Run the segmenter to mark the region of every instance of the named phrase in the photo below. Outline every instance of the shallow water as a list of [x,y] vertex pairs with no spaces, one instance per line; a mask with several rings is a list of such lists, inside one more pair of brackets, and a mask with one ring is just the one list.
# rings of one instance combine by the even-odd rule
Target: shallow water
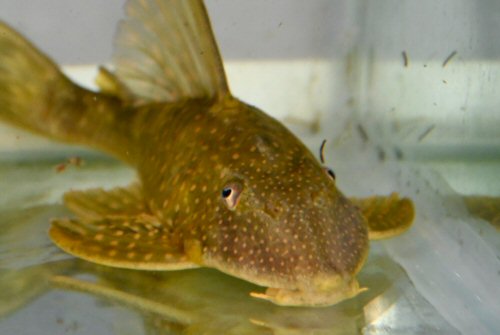
[[[453,138],[455,130],[436,126],[419,142],[433,113],[418,122],[404,118],[403,108],[383,113],[384,101],[369,106],[377,113],[351,113],[358,106],[334,106],[326,91],[340,89],[332,84],[331,78],[341,75],[341,66],[324,62],[300,62],[255,64],[245,62],[228,66],[229,75],[238,96],[255,103],[287,124],[315,153],[324,137],[328,139],[325,154],[326,161],[335,171],[339,187],[346,195],[361,196],[398,192],[413,199],[416,205],[416,221],[410,231],[394,239],[372,243],[369,258],[359,277],[361,285],[370,289],[358,297],[329,308],[284,308],[250,298],[247,294],[259,287],[208,269],[162,273],[129,271],[107,268],[76,260],[58,250],[47,238],[50,218],[70,215],[61,204],[62,194],[67,190],[128,185],[134,178],[134,172],[120,163],[85,149],[60,145],[36,138],[19,131],[2,129],[0,148],[0,280],[0,334],[51,334],[61,332],[69,334],[163,334],[167,333],[302,334],[425,334],[492,333],[500,326],[496,317],[500,312],[496,297],[500,295],[498,283],[500,270],[500,232],[489,223],[468,213],[462,195],[487,195],[497,197],[500,164],[491,151],[449,150],[458,147],[440,140]],[[295,86],[298,92],[318,83],[320,90],[307,90],[307,98],[298,95],[284,105],[277,102],[282,99],[268,99],[260,81],[253,87],[242,80],[251,76],[267,75],[266,85],[282,87]],[[89,84],[93,72],[87,69],[75,74]],[[70,157],[81,157],[80,167],[67,162]],[[336,114],[300,113],[336,109]],[[387,71],[389,82],[402,73]],[[381,97],[390,88],[378,87]],[[399,126],[395,129],[390,117],[395,117]],[[487,147],[496,150],[495,141]]]
[[[125,185],[135,177],[131,170],[118,163],[76,148],[61,146],[0,127],[0,334],[173,334],[177,333],[292,334],[496,334],[500,328],[500,284],[500,230],[486,221],[497,222],[500,184],[500,112],[500,84],[499,47],[494,43],[499,26],[496,1],[436,1],[407,2],[389,0],[376,2],[329,2],[324,11],[327,21],[315,20],[315,25],[300,24],[300,31],[311,26],[330,42],[318,44],[336,52],[319,53],[322,59],[311,58],[317,50],[309,47],[313,33],[302,47],[295,33],[283,33],[287,26],[298,27],[295,15],[285,20],[271,18],[263,21],[273,28],[263,29],[253,44],[246,39],[254,36],[255,18],[239,5],[250,30],[235,33],[234,16],[223,13],[213,23],[227,19],[229,26],[219,31],[246,38],[228,41],[226,47],[242,43],[252,51],[230,60],[227,69],[233,93],[284,121],[316,152],[323,138],[328,139],[325,157],[336,173],[341,191],[357,196],[398,192],[415,200],[417,217],[412,230],[396,239],[372,243],[370,257],[360,274],[360,283],[370,289],[358,297],[327,309],[281,308],[249,297],[248,292],[259,287],[208,269],[162,273],[127,271],[102,267],[73,259],[56,249],[46,237],[50,218],[69,214],[60,204],[64,190]],[[68,17],[73,31],[58,45],[81,63],[84,50],[104,49],[98,43],[112,44],[93,38],[73,38],[88,24],[79,24],[60,3],[43,15],[36,11],[35,20],[28,19],[23,6],[12,6],[24,12],[19,20],[22,27],[32,23],[42,39],[59,40],[62,34],[47,34],[40,26],[39,17]],[[80,167],[68,165],[59,174],[56,169],[70,157],[81,156],[85,163]],[[252,59],[276,45],[281,51],[270,59]],[[474,203],[485,206],[467,211],[469,196],[490,196]],[[289,46],[305,50],[306,60],[289,53]],[[94,73],[85,70],[75,75],[89,84]],[[114,24],[107,16],[93,15],[104,19],[110,30]],[[100,37],[112,35],[98,24]],[[16,21],[19,13],[4,18]]]
[[0,334],[50,334],[64,332],[68,334],[174,334],[178,333],[233,334],[395,334],[416,333],[451,334],[458,333],[415,288],[406,273],[386,252],[382,243],[373,242],[370,256],[359,277],[360,284],[370,289],[358,297],[328,308],[284,308],[249,297],[249,291],[264,290],[254,285],[209,269],[157,273],[115,269],[96,265],[67,256],[50,243],[46,234],[50,218],[69,214],[60,203],[62,193],[69,189],[79,189],[97,186],[111,187],[126,184],[135,178],[133,172],[118,162],[94,155],[82,156],[82,164],[78,166],[68,165],[64,171],[58,172],[57,166],[66,159],[59,152],[51,160],[5,161],[0,164],[0,189],[8,190],[0,202],[0,314]]

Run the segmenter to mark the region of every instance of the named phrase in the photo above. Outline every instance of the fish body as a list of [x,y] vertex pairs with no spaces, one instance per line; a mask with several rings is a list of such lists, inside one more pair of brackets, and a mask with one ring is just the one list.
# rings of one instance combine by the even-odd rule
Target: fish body
[[[328,281],[331,274],[338,281],[339,272],[349,282],[351,273],[355,273],[366,256],[368,248],[367,226],[360,212],[336,190],[332,179],[305,146],[281,124],[257,109],[231,98],[206,107],[200,112],[200,104],[183,106],[182,115],[191,115],[186,118],[170,120],[172,133],[162,132],[164,119],[146,123],[158,125],[159,140],[143,151],[139,171],[148,205],[155,215],[171,223],[175,240],[185,244],[184,251],[190,254],[190,240],[200,250],[199,260],[201,264],[214,267],[265,286],[287,285],[291,290],[299,281],[304,287],[311,285],[310,274],[317,274],[317,282]],[[242,193],[235,209],[229,208],[221,196],[222,190],[232,185]],[[343,219],[332,225],[332,218],[339,214]],[[350,244],[349,254],[342,254],[341,249]]]
[[110,153],[136,168],[139,180],[129,187],[68,192],[64,198],[66,206],[75,213],[75,218],[54,219],[50,233],[52,240],[65,251],[83,259],[111,266],[148,270],[170,270],[202,266],[208,266],[268,288],[265,293],[252,294],[278,304],[318,306],[329,305],[354,296],[363,290],[354,278],[367,257],[369,237],[379,233],[386,237],[409,228],[413,217],[412,201],[395,196],[348,200],[336,187],[334,178],[299,140],[281,124],[260,110],[233,97],[229,91],[220,57],[203,3],[197,0],[131,1],[127,5],[127,18],[120,24],[115,55],[116,73],[102,69],[97,79],[101,92],[86,91],[69,81],[48,58],[5,24],[0,24],[0,120],[61,141],[86,145]]

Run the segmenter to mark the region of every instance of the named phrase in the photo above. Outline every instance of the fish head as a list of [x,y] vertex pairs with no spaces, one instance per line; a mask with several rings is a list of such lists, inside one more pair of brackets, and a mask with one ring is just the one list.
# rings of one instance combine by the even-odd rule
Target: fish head
[[[357,294],[360,290],[354,277],[366,258],[368,247],[368,235],[366,223],[358,208],[348,201],[337,188],[333,174],[323,167],[304,145],[283,126],[273,119],[258,111],[253,111],[248,122],[258,128],[240,129],[242,134],[236,142],[223,147],[226,151],[215,168],[218,172],[217,182],[219,190],[217,209],[211,230],[206,236],[205,263],[230,274],[269,288],[265,296],[258,296],[286,305],[329,305]],[[240,122],[246,117],[239,115]]]

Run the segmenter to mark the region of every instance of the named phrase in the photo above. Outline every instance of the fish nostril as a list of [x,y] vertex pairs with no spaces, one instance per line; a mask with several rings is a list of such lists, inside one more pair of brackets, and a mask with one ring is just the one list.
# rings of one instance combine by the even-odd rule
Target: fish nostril
[[317,207],[322,207],[327,206],[327,200],[326,200],[324,195],[320,193],[314,192],[310,194],[311,200],[313,205]]
[[282,211],[280,207],[276,205],[272,202],[268,201],[265,205],[265,211],[266,213],[274,218],[278,217],[281,212]]

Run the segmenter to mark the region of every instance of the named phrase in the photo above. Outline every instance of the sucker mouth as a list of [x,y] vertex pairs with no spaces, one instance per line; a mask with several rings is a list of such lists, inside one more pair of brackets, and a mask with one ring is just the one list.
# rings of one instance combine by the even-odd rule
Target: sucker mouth
[[333,287],[327,290],[317,289],[312,288],[311,290],[274,288],[270,287],[266,289],[265,293],[255,292],[251,292],[250,296],[260,299],[267,300],[275,304],[283,306],[308,307],[325,307],[333,305],[354,297],[368,289],[359,287],[359,283],[353,278],[350,282],[345,282],[337,287]]

